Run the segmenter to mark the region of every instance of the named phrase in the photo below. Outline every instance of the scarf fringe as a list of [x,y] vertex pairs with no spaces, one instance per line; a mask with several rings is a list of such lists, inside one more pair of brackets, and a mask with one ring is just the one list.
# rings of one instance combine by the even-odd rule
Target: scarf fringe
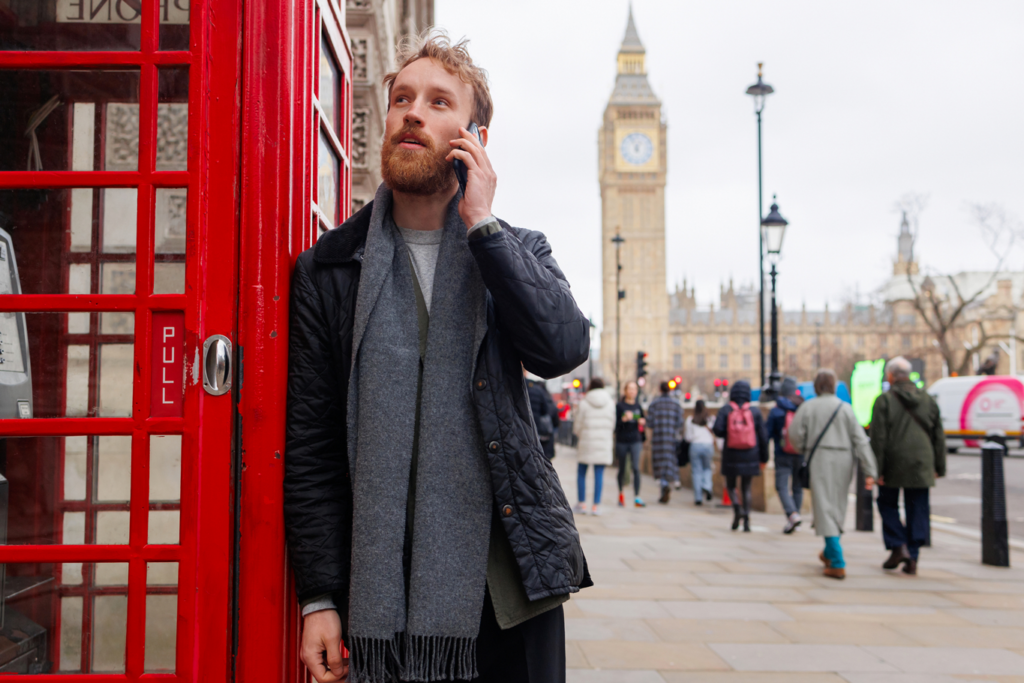
[[353,636],[349,638],[351,676],[353,683],[387,683],[397,680],[427,683],[437,681],[472,680],[478,677],[476,655],[477,637],[436,636],[410,636],[404,633],[399,633],[390,639],[379,639]]

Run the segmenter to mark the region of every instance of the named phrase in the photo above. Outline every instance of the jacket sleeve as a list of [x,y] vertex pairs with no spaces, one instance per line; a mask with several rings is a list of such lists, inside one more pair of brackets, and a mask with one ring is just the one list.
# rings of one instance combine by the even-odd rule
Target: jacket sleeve
[[290,560],[294,569],[299,601],[331,593],[343,615],[347,612],[347,596],[350,562],[352,501],[345,441],[343,398],[332,379],[335,375],[331,366],[329,329],[320,297],[306,270],[305,260],[301,256],[294,272],[290,310],[288,387],[284,473],[284,513]]
[[764,424],[764,419],[760,409],[756,408],[750,408],[754,417],[754,424],[756,432],[759,451],[759,458],[761,463],[767,463],[769,460],[769,452],[767,435]]
[[717,437],[724,439],[726,435],[727,423],[727,418],[730,411],[731,413],[731,406],[725,406],[718,411],[712,430]]
[[941,414],[937,405],[933,403],[933,411],[932,422],[933,426],[932,441],[936,474],[941,477],[946,476],[946,457],[947,453],[944,430],[942,423]]
[[785,411],[777,407],[773,407],[769,414],[766,425],[766,428],[769,438],[779,438],[782,425],[784,425],[784,421]]
[[877,464],[868,437],[857,420],[852,408],[848,403],[842,409],[842,416],[847,425],[847,429],[851,436],[851,447],[855,456],[860,463],[865,475],[876,479],[878,475]]
[[810,411],[804,408],[808,403],[803,403],[796,411],[788,433],[789,440],[794,449],[801,454],[806,455],[807,443],[807,417]]
[[493,299],[497,324],[518,352],[524,368],[545,379],[566,374],[588,359],[590,347],[590,323],[580,312],[570,291],[569,285],[554,259],[549,244],[540,232],[521,231],[522,238],[503,224],[505,229],[469,242],[470,249],[477,261],[481,275]]
[[887,413],[887,407],[888,401],[885,393],[875,399],[872,410],[872,417],[870,425],[870,444],[876,460],[878,476],[885,477],[885,449],[888,436]]

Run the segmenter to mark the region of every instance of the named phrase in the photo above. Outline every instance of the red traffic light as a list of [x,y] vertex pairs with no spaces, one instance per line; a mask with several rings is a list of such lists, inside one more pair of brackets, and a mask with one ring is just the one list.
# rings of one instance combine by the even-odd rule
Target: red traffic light
[[677,376],[672,379],[675,381],[677,385],[680,385],[682,382],[682,380],[681,376]]
[[717,379],[715,379],[714,382],[714,386],[716,387],[720,387],[721,385],[721,380]]
[[729,380],[727,379],[722,379],[722,386],[728,386],[729,382]]
[[691,399],[691,395],[688,391],[686,394],[685,392],[685,400],[689,401]]

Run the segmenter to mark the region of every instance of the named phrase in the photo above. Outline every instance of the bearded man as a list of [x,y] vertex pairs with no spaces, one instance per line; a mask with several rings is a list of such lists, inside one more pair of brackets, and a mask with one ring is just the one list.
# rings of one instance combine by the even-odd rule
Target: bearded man
[[[301,657],[317,681],[361,682],[466,680],[550,683],[565,681],[563,602],[573,593],[592,584],[568,502],[537,437],[522,369],[547,378],[567,373],[589,357],[589,324],[580,311],[542,233],[512,227],[491,214],[497,177],[485,151],[493,107],[485,72],[472,62],[464,41],[454,45],[441,33],[402,47],[399,70],[384,78],[390,97],[381,160],[384,181],[373,201],[297,258],[291,303],[285,506],[290,558],[304,618]],[[468,177],[464,194],[451,167],[456,158],[466,165]],[[481,141],[467,131],[470,121],[479,125]]]

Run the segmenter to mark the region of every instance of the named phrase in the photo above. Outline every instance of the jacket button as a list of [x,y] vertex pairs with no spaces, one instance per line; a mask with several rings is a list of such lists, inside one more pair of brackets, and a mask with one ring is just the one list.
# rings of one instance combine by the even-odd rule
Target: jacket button
[[488,450],[493,453],[497,453],[500,449],[500,443],[497,441],[493,441],[488,444]]
[[478,390],[482,390],[486,388],[487,384],[486,380],[480,380],[476,382],[476,387]]
[[505,505],[502,509],[502,511],[503,515],[507,517],[512,515],[513,511],[513,507],[509,505]]

